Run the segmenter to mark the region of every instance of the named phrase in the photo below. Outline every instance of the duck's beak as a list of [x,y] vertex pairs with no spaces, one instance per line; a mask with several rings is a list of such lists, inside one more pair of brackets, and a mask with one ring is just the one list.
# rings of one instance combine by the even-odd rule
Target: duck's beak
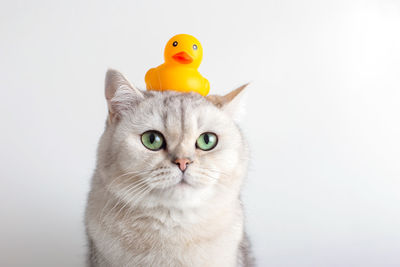
[[189,63],[193,62],[193,58],[188,54],[186,52],[182,51],[183,52],[180,52],[172,56],[173,59],[178,62],[182,64],[191,64]]

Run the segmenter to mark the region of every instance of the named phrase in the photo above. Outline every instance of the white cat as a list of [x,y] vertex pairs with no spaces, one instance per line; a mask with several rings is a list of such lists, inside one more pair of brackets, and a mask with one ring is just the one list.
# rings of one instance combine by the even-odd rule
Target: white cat
[[248,157],[248,149],[241,132],[233,118],[244,86],[237,89],[225,96],[210,96],[206,98],[196,93],[179,93],[171,91],[141,91],[132,86],[123,75],[114,70],[108,70],[106,77],[106,98],[108,102],[109,115],[104,133],[99,143],[97,166],[93,176],[88,201],[85,220],[90,249],[89,266],[219,266],[253,266],[243,224],[243,212],[240,198],[240,192],[247,169]]

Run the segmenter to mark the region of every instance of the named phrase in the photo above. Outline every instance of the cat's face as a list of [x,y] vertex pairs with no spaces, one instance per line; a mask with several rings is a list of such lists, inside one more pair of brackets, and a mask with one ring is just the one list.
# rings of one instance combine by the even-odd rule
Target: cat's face
[[118,93],[118,87],[115,95],[110,102],[112,112],[117,114],[108,124],[105,135],[102,140],[105,152],[109,153],[107,165],[112,174],[107,183],[110,191],[123,200],[131,204],[176,206],[180,207],[201,205],[202,202],[221,194],[230,194],[238,191],[247,161],[246,145],[238,128],[234,122],[229,112],[218,107],[203,97],[195,93],[185,94],[168,91],[164,92],[153,92],[126,91]]

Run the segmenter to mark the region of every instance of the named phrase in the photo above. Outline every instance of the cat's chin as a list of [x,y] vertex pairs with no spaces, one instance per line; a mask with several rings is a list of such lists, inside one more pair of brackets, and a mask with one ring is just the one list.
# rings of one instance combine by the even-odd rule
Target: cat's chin
[[163,194],[169,196],[175,196],[182,197],[182,198],[196,190],[197,188],[192,184],[187,181],[183,175],[181,179],[180,179],[176,182],[175,183],[163,188],[164,189],[158,189],[157,195],[158,194]]
[[151,199],[150,203],[154,204],[155,206],[160,205],[170,207],[181,207],[179,208],[188,207],[197,207],[202,205],[204,200],[208,198],[208,197],[212,191],[209,187],[194,185],[184,179],[180,179],[175,183],[166,187],[158,189],[153,189],[149,195],[149,200]]
[[184,190],[190,188],[194,189],[193,188],[196,186],[191,183],[190,182],[187,175],[183,174],[179,174],[177,178],[175,183],[169,186],[168,189],[177,190]]
[[175,188],[184,190],[185,189],[188,187],[193,187],[193,185],[189,184],[185,179],[181,179],[175,186]]

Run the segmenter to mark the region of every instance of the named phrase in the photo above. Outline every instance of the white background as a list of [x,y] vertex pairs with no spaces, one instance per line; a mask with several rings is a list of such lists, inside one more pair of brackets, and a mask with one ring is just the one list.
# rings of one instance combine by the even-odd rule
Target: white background
[[144,88],[144,75],[148,69],[162,63],[164,44],[176,33],[188,33],[197,37],[204,47],[204,59],[199,71],[210,81],[212,93],[224,93],[248,81],[252,82],[247,93],[247,117],[242,125],[252,148],[251,168],[244,194],[248,227],[259,266],[275,267],[346,266],[400,266],[400,1],[299,1],[295,0],[239,1],[7,1],[2,0],[0,8],[0,235],[0,266],[83,266],[85,253],[83,214],[91,174],[95,164],[96,145],[102,132],[107,111],[103,95],[103,82],[106,69],[112,67],[120,70],[137,86]]

